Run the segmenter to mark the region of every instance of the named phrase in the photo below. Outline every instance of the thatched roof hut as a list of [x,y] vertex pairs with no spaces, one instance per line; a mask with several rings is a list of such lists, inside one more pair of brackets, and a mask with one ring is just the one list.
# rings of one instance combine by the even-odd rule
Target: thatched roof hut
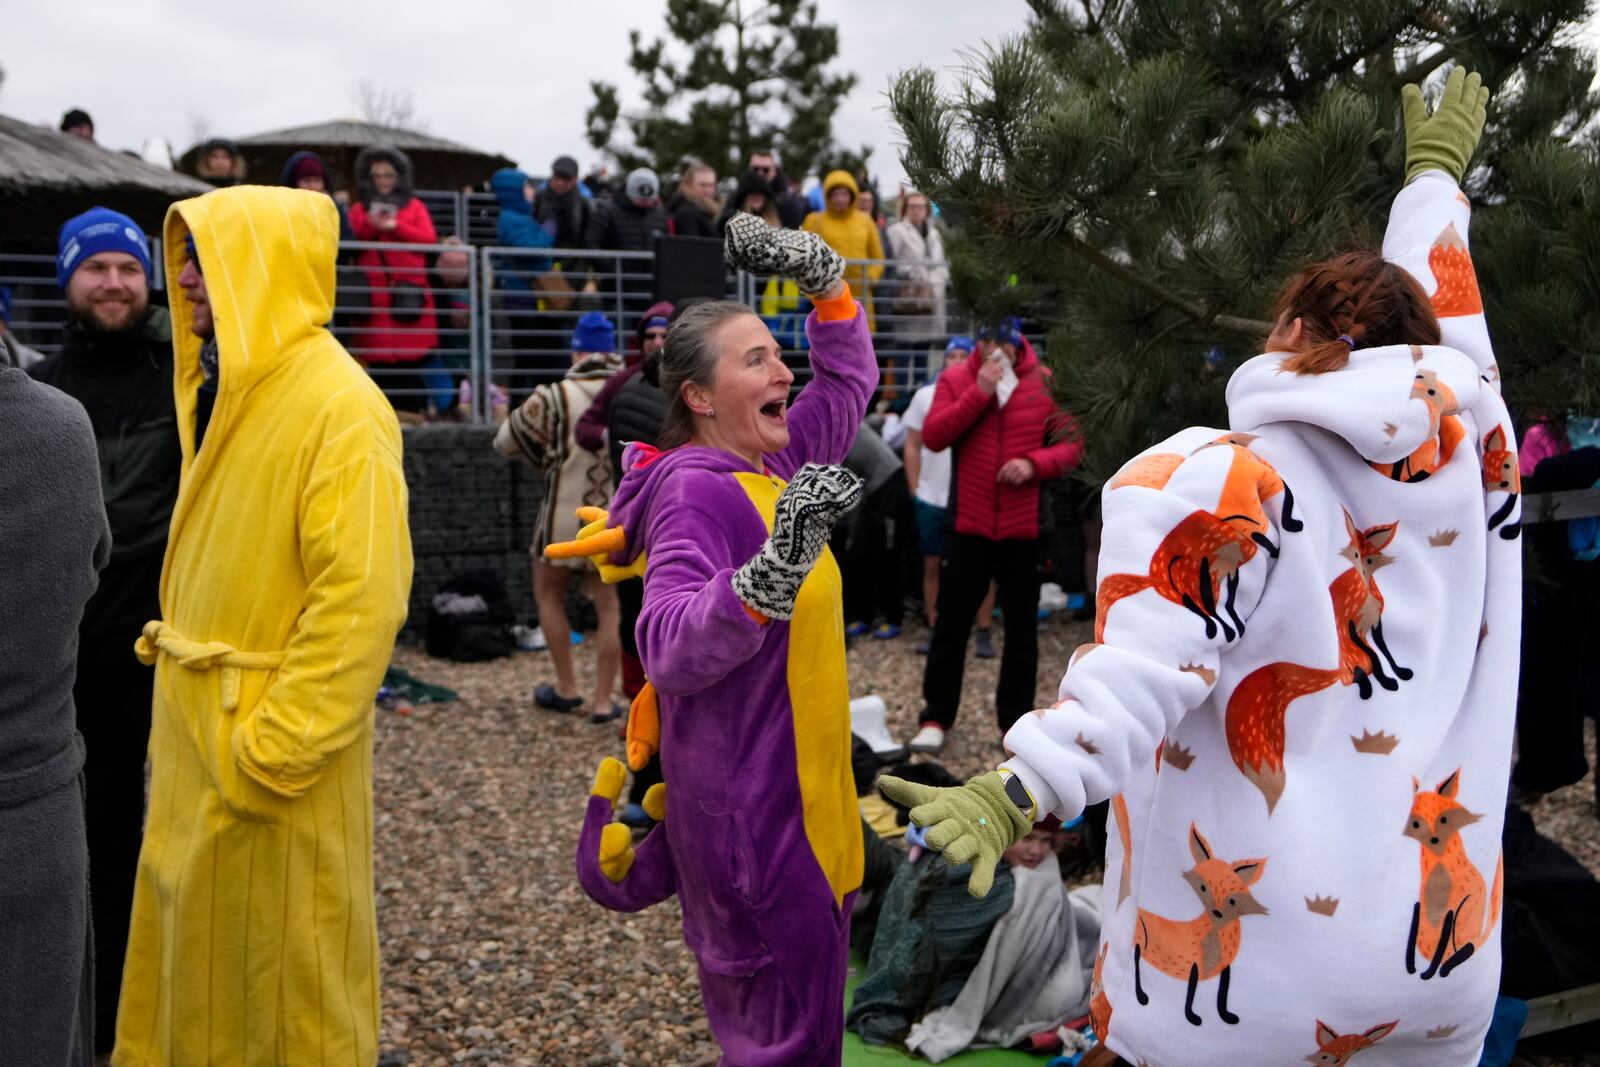
[[[478,186],[499,168],[513,165],[510,159],[449,140],[409,130],[378,125],[356,119],[343,119],[267,132],[233,140],[245,159],[248,180],[266,184],[277,183],[289,155],[306,148],[321,155],[335,174],[337,183],[344,189],[354,190],[353,163],[362,149],[378,144],[402,149],[413,162],[416,188],[453,190],[465,186]],[[200,143],[188,149],[179,160],[180,168],[192,173],[197,167]]]
[[167,208],[172,202],[209,191],[212,187],[194,178],[172,172],[73,136],[0,115],[0,236],[9,242],[48,240],[52,246],[61,222],[95,205],[104,205],[129,214],[150,232],[158,234]]

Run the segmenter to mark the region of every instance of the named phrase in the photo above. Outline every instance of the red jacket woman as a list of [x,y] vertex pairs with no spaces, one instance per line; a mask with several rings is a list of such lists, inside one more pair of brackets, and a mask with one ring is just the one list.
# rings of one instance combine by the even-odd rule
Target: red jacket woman
[[[923,441],[932,452],[956,448],[954,494],[955,532],[995,540],[1031,540],[1037,538],[1040,484],[1059,477],[1078,463],[1082,449],[1081,442],[1058,439],[1070,423],[1058,410],[1050,392],[1049,375],[1026,338],[1018,335],[1013,359],[1002,345],[999,355],[1011,359],[1015,386],[1002,398],[1000,387],[983,388],[979,380],[986,361],[975,357],[945,371],[938,379],[935,397],[923,427]],[[1012,477],[1003,472],[1015,460],[1023,460],[1031,467],[1024,476]]]
[[[426,254],[414,251],[366,250],[359,253],[355,263],[364,270],[371,312],[354,333],[352,352],[365,365],[421,362],[438,345],[433,295],[428,283]],[[356,162],[358,201],[348,211],[357,241],[405,244],[436,244],[438,238],[426,206],[412,195],[412,169],[408,157],[396,148],[374,147],[362,151]]]

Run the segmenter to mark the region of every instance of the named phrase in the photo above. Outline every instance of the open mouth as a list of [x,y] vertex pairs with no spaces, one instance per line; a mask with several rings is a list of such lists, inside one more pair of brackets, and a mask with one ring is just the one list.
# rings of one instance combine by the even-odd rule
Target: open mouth
[[779,398],[764,405],[759,410],[762,415],[780,424],[786,424],[787,401]]

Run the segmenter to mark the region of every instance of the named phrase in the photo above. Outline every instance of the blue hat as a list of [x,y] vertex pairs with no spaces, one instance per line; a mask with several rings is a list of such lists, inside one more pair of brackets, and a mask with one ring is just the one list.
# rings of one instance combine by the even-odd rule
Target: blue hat
[[98,253],[112,251],[130,254],[140,262],[148,279],[152,272],[146,236],[132,219],[118,212],[102,207],[96,207],[62,224],[58,240],[57,279],[59,288],[65,290],[73,273],[85,260]]
[[0,320],[9,324],[13,306],[13,291],[8,287],[0,285]]
[[582,316],[578,322],[573,335],[572,347],[574,352],[616,352],[615,330],[611,322],[603,313],[591,312]]
[[972,337],[965,335],[955,335],[950,338],[945,350],[946,354],[954,350],[960,350],[971,352],[975,347]]

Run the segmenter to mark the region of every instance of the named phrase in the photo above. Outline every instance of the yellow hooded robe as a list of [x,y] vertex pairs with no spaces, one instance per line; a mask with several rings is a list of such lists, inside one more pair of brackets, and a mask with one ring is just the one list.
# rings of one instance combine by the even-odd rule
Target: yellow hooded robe
[[[162,620],[147,624],[137,652],[156,664],[148,818],[139,865],[113,1062],[118,1067],[371,1067],[378,1053],[379,995],[372,847],[372,703],[406,610],[412,567],[399,429],[391,408],[365,373],[329,333],[339,218],[327,195],[246,185],[179,202],[167,213],[164,247],[173,318],[182,474],[160,589]],[[215,409],[197,453],[195,427],[201,341],[190,332],[192,306],[176,283],[192,234],[214,315],[220,371]]]
[[[875,221],[865,213],[855,209],[855,202],[859,195],[858,185],[847,171],[837,170],[829,173],[823,183],[825,210],[808,214],[802,225],[802,229],[819,234],[835,251],[848,260],[884,260],[885,254]],[[882,279],[885,266],[880,262],[869,265],[850,264],[844,276],[866,312],[870,330],[876,332],[874,303],[872,297],[871,283]],[[842,211],[833,208],[827,199],[832,190],[842,186],[851,192],[851,205]]]

